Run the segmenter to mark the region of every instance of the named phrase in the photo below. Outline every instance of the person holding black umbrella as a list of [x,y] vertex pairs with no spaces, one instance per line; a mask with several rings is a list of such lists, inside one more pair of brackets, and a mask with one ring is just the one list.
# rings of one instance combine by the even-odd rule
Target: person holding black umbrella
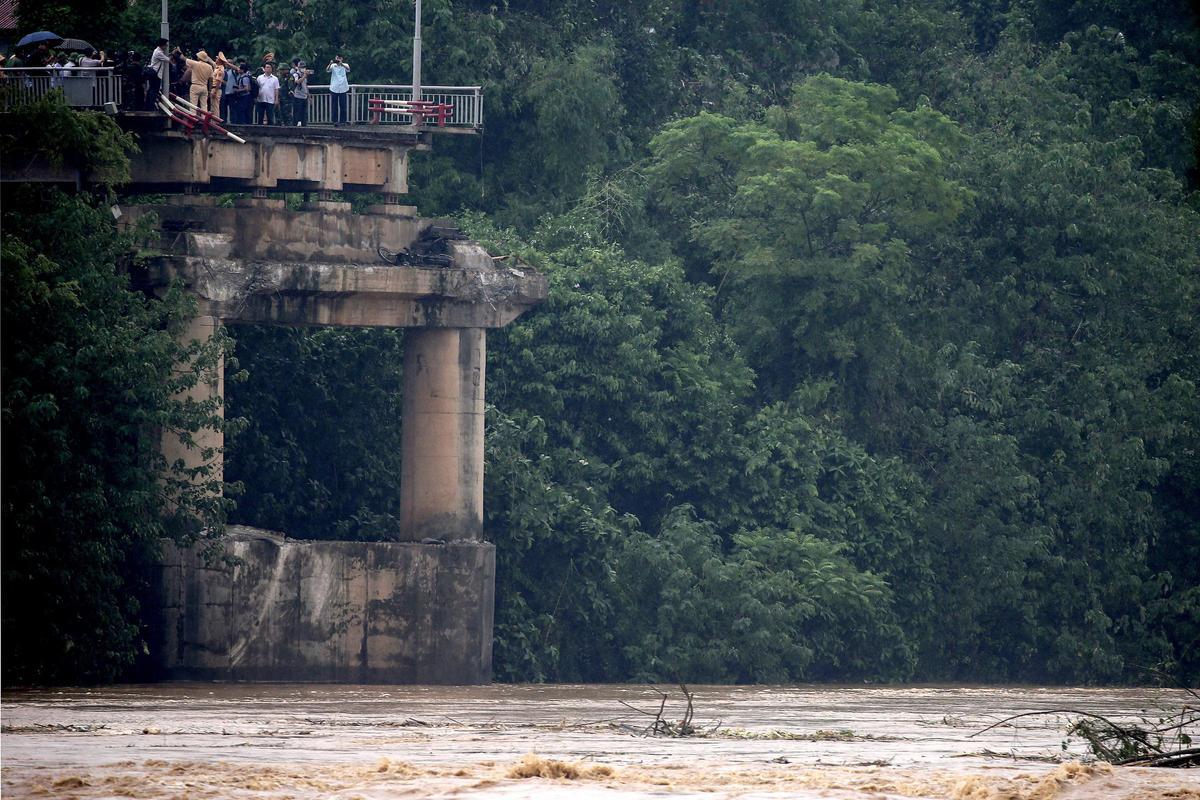
[[[64,39],[51,31],[38,31],[24,36],[18,41],[14,49],[21,62],[10,66],[22,66],[28,68],[40,68],[48,66],[53,59],[50,48],[55,46]],[[56,73],[51,73],[53,78]]]
[[58,46],[63,41],[63,37],[48,31],[38,31],[24,36],[15,44],[15,49],[19,52],[25,49],[34,48],[40,45],[46,48]]
[[44,42],[37,45],[30,57],[28,66],[33,67],[48,67],[54,59],[50,49]]
[[65,52],[73,52],[88,53],[96,49],[87,41],[77,38],[66,38],[59,42],[56,46]]

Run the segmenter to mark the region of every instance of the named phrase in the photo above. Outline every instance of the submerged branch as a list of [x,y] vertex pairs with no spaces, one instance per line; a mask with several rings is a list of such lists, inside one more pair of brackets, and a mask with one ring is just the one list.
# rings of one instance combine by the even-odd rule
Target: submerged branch
[[[1190,748],[1193,740],[1186,729],[1200,723],[1200,714],[1196,708],[1185,705],[1181,711],[1159,719],[1157,725],[1143,717],[1138,724],[1119,724],[1101,715],[1076,709],[1059,709],[1026,712],[1010,716],[971,734],[969,739],[1018,719],[1035,716],[1070,715],[1076,717],[1067,730],[1067,736],[1077,735],[1084,739],[1095,756],[1114,765],[1172,767],[1187,767],[1200,766],[1200,748]],[[1164,744],[1176,746],[1174,750],[1164,749]]]
[[1122,729],[1103,716],[1074,709],[1055,709],[1053,710],[1025,712],[1010,716],[969,735],[968,738],[973,738],[1014,720],[1032,716],[1045,716],[1069,714],[1094,718],[1106,723],[1116,731]]

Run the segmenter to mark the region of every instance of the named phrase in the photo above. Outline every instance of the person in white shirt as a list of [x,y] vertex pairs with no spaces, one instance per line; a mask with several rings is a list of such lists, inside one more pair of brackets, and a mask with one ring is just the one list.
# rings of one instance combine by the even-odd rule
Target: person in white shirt
[[348,74],[350,67],[339,53],[327,66],[326,71],[330,73],[330,88],[332,108],[332,119],[335,126],[347,123],[347,102],[349,89]]
[[68,57],[61,53],[57,53],[49,67],[51,77],[50,84],[51,88],[59,88],[63,86],[62,78],[70,76],[71,71],[67,68],[71,63]]
[[280,84],[278,79],[273,73],[273,66],[268,63],[263,66],[263,74],[257,77],[258,92],[254,122],[266,125],[275,125],[275,109],[279,106],[280,90]]
[[147,102],[147,110],[154,110],[162,87],[162,79],[164,75],[169,75],[169,66],[170,60],[165,50],[169,40],[160,38],[144,73],[145,77],[149,84],[146,98]]

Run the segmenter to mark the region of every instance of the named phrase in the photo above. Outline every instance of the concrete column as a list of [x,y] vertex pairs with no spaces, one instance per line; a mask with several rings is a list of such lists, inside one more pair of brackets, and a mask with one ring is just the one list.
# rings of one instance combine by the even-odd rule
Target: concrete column
[[325,170],[325,175],[321,185],[322,191],[337,191],[343,188],[344,169],[343,158],[343,148],[339,145],[326,145],[324,162]]
[[418,541],[427,538],[450,540],[480,540],[482,533],[483,502],[485,330],[481,329],[430,328],[406,330],[402,442],[400,529],[401,540]]
[[[405,195],[409,193],[408,178],[408,147],[392,147],[389,152],[389,166],[387,179],[381,189],[386,195]],[[386,202],[399,202],[399,200],[390,200]]]
[[[224,440],[223,431],[204,428],[192,434],[193,446],[188,446],[174,431],[164,430],[161,435],[160,448],[168,463],[172,464],[177,460],[181,460],[187,469],[210,465],[215,468],[215,478],[223,480],[223,450]],[[202,376],[194,387],[181,395],[201,402],[216,397],[223,398],[224,382],[224,364],[221,356],[211,373]],[[221,324],[220,318],[201,314],[191,320],[180,338],[184,342],[207,341],[215,335]],[[211,448],[216,452],[206,460],[203,451]],[[217,413],[223,418],[223,404]]]

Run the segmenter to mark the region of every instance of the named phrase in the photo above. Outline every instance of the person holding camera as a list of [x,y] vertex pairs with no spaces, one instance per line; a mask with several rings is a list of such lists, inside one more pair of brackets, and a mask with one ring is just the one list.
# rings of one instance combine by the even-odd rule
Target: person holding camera
[[290,95],[292,99],[292,118],[296,126],[306,126],[308,119],[308,112],[307,107],[309,92],[307,81],[314,71],[306,69],[306,61],[297,59],[293,63],[293,67],[290,74],[292,85]]
[[235,123],[241,118],[237,112],[237,92],[240,75],[236,63],[223,57],[223,54],[218,54],[218,61],[224,66],[224,72],[220,98],[220,116],[228,122]]
[[328,65],[326,71],[330,73],[330,86],[333,122],[334,126],[347,124],[348,92],[349,94],[348,74],[350,67],[339,53]]

